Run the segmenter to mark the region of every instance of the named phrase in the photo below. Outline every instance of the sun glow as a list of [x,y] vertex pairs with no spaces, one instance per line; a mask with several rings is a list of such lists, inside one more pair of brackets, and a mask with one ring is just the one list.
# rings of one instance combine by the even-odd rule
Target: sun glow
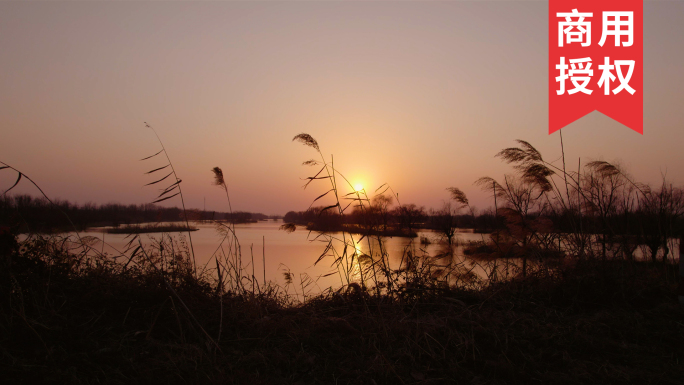
[[360,183],[356,183],[354,186],[355,191],[357,191],[358,192],[363,190],[364,188],[362,184]]

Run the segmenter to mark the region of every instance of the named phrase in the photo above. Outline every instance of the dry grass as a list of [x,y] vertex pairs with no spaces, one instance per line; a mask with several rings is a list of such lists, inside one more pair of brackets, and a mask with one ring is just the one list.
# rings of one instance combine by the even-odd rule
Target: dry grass
[[[310,384],[317,383],[359,384],[506,383],[678,383],[684,374],[684,309],[677,304],[673,265],[653,266],[635,262],[580,262],[552,273],[530,273],[527,278],[491,285],[483,290],[444,288],[440,290],[408,290],[394,297],[376,296],[353,284],[345,291],[324,293],[303,303],[292,303],[276,287],[256,294],[227,292],[220,296],[210,276],[196,278],[186,253],[186,263],[164,272],[142,265],[126,268],[96,259],[80,260],[43,240],[16,248],[5,238],[1,273],[0,370],[7,383],[202,383]],[[220,327],[224,333],[216,346],[207,335],[216,336]],[[222,298],[223,316],[216,303]]]

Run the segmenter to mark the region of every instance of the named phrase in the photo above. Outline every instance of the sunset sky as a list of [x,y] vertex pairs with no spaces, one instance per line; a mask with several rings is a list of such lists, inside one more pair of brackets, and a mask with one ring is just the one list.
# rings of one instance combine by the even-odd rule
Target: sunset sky
[[[548,5],[546,1],[356,2],[275,1],[270,2],[0,2],[0,159],[29,175],[51,197],[80,202],[144,203],[154,200],[156,189],[142,186],[154,179],[142,173],[165,164],[160,160],[138,161],[160,149],[154,135],[142,122],[149,122],[160,135],[181,179],[188,206],[202,209],[205,197],[207,210],[227,211],[222,191],[212,185],[211,167],[222,167],[230,190],[233,209],[274,214],[306,209],[313,198],[325,190],[323,182],[302,191],[303,178],[316,171],[300,164],[316,155],[312,149],[290,141],[303,131],[317,139],[325,155],[334,155],[335,166],[353,182],[372,190],[387,181],[405,202],[436,208],[448,195],[446,187],[460,186],[480,209],[493,204],[472,182],[485,175],[499,179],[512,169],[493,156],[516,139],[528,140],[550,161],[561,157],[559,133],[548,135],[547,88]],[[677,185],[684,185],[684,1],[645,1],[644,6],[644,136],[596,112],[562,129],[567,161],[573,168],[595,159],[621,162],[636,180],[657,184],[663,173]],[[10,187],[17,176],[0,170],[0,191]],[[23,182],[16,192],[37,194],[36,190]]]

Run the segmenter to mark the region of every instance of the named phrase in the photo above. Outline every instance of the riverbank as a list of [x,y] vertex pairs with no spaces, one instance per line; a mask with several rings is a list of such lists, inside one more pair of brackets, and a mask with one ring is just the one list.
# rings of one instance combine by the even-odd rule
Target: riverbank
[[341,224],[333,226],[329,226],[321,227],[314,224],[310,224],[305,227],[309,231],[333,233],[338,232],[347,232],[353,234],[371,236],[394,237],[398,237],[413,238],[417,237],[417,233],[413,230],[409,230],[391,227],[383,228],[369,228],[356,224]]
[[0,251],[0,284],[2,290],[0,328],[0,354],[7,358],[0,362],[0,373],[8,382],[71,383],[241,383],[269,384],[358,383],[366,384],[521,383],[585,384],[589,383],[677,383],[684,375],[684,309],[676,301],[676,266],[620,261],[584,261],[569,265],[551,275],[540,271],[525,278],[492,284],[481,290],[442,287],[425,282],[404,288],[393,297],[371,295],[354,286],[339,293],[322,294],[303,303],[292,302],[282,288],[270,287],[262,292],[219,295],[210,280],[194,279],[189,270],[178,269],[164,281],[156,270],[148,268],[122,269],[120,265],[71,261],[60,255],[41,255],[42,246],[13,249],[11,245]]
[[[399,228],[390,226],[384,228],[380,226],[376,227],[370,228],[357,224],[349,223],[330,225],[320,226],[313,223],[306,224],[296,223],[295,226],[305,227],[307,231],[326,232],[330,233],[339,232],[347,232],[353,234],[369,236],[394,237],[413,238],[418,237],[418,231],[429,230],[439,232],[433,227],[425,225],[419,225],[411,229]],[[455,234],[469,233],[472,234],[490,234],[490,231],[478,231],[472,228],[458,228],[453,230]]]

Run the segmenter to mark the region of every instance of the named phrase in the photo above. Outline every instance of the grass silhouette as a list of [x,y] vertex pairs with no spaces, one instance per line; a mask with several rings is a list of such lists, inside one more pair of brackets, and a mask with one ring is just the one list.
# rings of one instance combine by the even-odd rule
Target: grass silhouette
[[[318,168],[305,183],[329,183],[330,189],[313,202],[329,200],[316,215],[356,213],[364,225],[356,232],[311,232],[312,239],[326,241],[318,262],[332,259],[341,285],[315,294],[308,289],[313,278],[283,271],[305,300],[301,301],[273,282],[261,282],[243,265],[242,252],[234,223],[216,223],[222,238],[212,258],[203,266],[197,266],[190,236],[161,234],[145,244],[137,233],[130,236],[128,246],[117,255],[104,255],[88,237],[32,234],[20,243],[12,232],[0,231],[0,370],[5,381],[13,383],[244,383],[267,384],[324,383],[568,383],[678,383],[684,374],[684,336],[681,323],[684,308],[677,303],[677,269],[667,256],[676,250],[666,245],[679,232],[681,190],[666,184],[653,190],[632,182],[619,167],[605,163],[590,163],[580,172],[568,172],[547,162],[527,141],[500,153],[501,158],[515,165],[516,174],[499,179],[483,178],[478,183],[496,198],[495,215],[505,220],[505,228],[464,248],[488,274],[488,280],[474,280],[468,266],[455,260],[452,246],[432,256],[424,251],[430,240],[413,240],[396,265],[390,261],[383,233],[371,231],[385,227],[389,197],[409,216],[412,211],[387,184],[372,194],[354,189],[313,137],[302,133],[293,139],[316,151],[320,158],[304,164]],[[152,184],[172,179],[157,200],[181,196],[180,183],[170,164],[150,171],[151,175],[169,168],[173,172]],[[635,259],[633,243],[650,242],[659,258]],[[450,187],[451,200],[476,215],[463,191]],[[225,175],[218,166],[212,170],[215,184],[224,190],[232,213]],[[508,261],[518,258],[531,261],[521,267]],[[354,246],[368,241],[367,255]],[[297,231],[297,224],[284,224],[284,231]],[[621,199],[605,201],[608,191]]]

